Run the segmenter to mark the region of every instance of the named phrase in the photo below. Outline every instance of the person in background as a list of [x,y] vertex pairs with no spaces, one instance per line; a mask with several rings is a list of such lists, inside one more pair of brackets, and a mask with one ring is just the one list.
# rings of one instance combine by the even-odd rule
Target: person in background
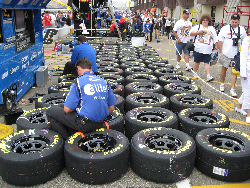
[[149,17],[149,22],[151,25],[150,33],[150,37],[149,42],[153,41],[152,40],[152,35],[154,28],[154,19],[152,13]]
[[48,28],[51,28],[51,16],[50,16],[48,11],[46,11],[44,16],[43,19],[42,24],[43,22],[44,29],[44,33],[46,33]]
[[117,31],[116,25],[115,24],[113,20],[110,26],[110,32],[112,33],[116,31]]
[[177,62],[176,69],[178,69],[181,67],[180,64],[181,56],[183,50],[184,53],[184,59],[186,63],[186,71],[190,71],[191,69],[190,65],[189,64],[189,52],[186,47],[186,43],[190,40],[190,34],[189,34],[192,27],[192,23],[188,20],[189,16],[189,10],[184,10],[183,13],[182,19],[178,20],[174,26],[173,31],[173,33],[176,38],[176,48],[177,48],[176,52],[177,58]]
[[162,15],[162,20],[163,26],[161,32],[162,36],[164,36],[164,33],[166,21],[165,15]]
[[76,132],[81,132],[85,133],[94,131],[97,129],[102,127],[104,119],[113,112],[115,108],[114,105],[116,101],[115,97],[110,86],[105,80],[95,75],[92,70],[92,63],[88,59],[83,57],[77,60],[76,65],[78,76],[71,85],[70,90],[67,95],[64,103],[64,107],[52,107],[47,110],[46,113],[48,120],[50,123],[49,125],[51,129],[57,132],[66,140],[70,136]]
[[214,79],[210,74],[210,66],[211,54],[213,49],[214,43],[215,45],[215,49],[217,49],[217,34],[215,29],[212,25],[212,19],[210,15],[208,14],[202,14],[200,20],[199,25],[197,25],[190,30],[190,35],[192,36],[196,36],[196,38],[194,42],[195,49],[193,53],[194,59],[194,69],[195,75],[193,77],[198,78],[197,72],[199,68],[200,62],[204,62],[204,68],[207,75],[207,80],[208,82],[213,80]]
[[[145,24],[144,26],[145,30],[144,29],[145,35],[145,39],[147,40],[151,40],[149,38],[150,35],[151,25],[149,22],[149,19],[148,19]],[[150,41],[150,42],[151,42],[152,41]]]
[[65,65],[63,73],[63,75],[70,74],[78,75],[77,74],[76,63],[78,59],[84,57],[88,59],[89,59],[92,64],[92,70],[94,73],[97,71],[96,56],[96,52],[94,48],[86,42],[88,41],[84,35],[79,35],[77,41],[78,39],[78,44],[74,49],[72,53],[71,60],[71,62],[67,62]]
[[49,14],[51,17],[51,28],[55,28],[57,25],[55,13],[51,13]]
[[161,34],[161,30],[163,26],[161,19],[162,18],[159,18],[157,23],[155,24],[155,28],[157,36],[157,42],[160,42],[159,37]]
[[[223,26],[218,35],[218,49],[219,47],[218,63],[222,65],[220,76],[221,83],[220,87],[220,91],[223,92],[225,91],[225,85],[224,85],[227,69],[231,66],[231,62],[239,50],[239,46],[240,46],[243,40],[247,35],[245,30],[244,27],[243,27],[239,25],[240,19],[240,15],[236,13],[231,16],[231,24],[229,24],[225,26]],[[235,84],[237,79],[237,75],[234,75],[231,69],[231,86],[230,95],[233,97],[237,97],[237,94],[235,90]],[[240,37],[239,35],[240,32]]]
[[244,38],[242,43],[240,55],[240,71],[242,90],[242,94],[238,101],[239,104],[238,105],[235,109],[235,111],[247,116],[246,119],[246,121],[249,125],[250,123],[250,33],[247,35],[249,36]]
[[166,35],[168,38],[169,40],[169,36],[171,27],[171,19],[168,17],[166,21]]

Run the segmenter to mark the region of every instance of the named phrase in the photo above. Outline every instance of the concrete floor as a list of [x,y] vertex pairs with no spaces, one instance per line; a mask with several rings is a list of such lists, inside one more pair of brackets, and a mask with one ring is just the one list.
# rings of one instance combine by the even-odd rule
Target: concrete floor
[[[130,168],[127,173],[120,179],[112,183],[97,186],[89,185],[78,182],[71,178],[65,170],[57,177],[50,181],[40,185],[34,186],[38,188],[73,187],[185,187],[205,185],[212,185],[229,184],[228,182],[224,182],[209,178],[201,173],[195,168],[190,176],[185,181],[172,184],[159,184],[145,180],[136,175]],[[200,87],[203,95],[213,99],[214,105],[214,109],[226,115],[230,118],[230,128],[235,129],[250,134],[250,125],[245,123],[245,116],[233,111],[237,104],[237,99],[232,99],[220,93],[215,89],[219,89],[220,81],[219,77],[221,66],[219,65],[215,65],[211,67],[211,74],[215,79],[214,81],[209,83],[198,80],[193,80],[192,82]],[[151,46],[159,53],[160,57],[170,60],[168,61],[176,67],[176,60],[175,49],[173,41],[169,40],[164,36],[161,36],[158,44],[154,38],[152,42],[148,42],[147,45]],[[27,111],[34,109],[35,103],[29,103],[28,98],[32,97],[36,93],[48,93],[48,87],[57,82],[58,76],[53,76],[49,74],[48,81],[45,87],[32,87],[22,98],[18,103],[17,107]],[[54,52],[49,50],[54,48],[54,43],[49,45],[44,45],[44,47],[49,53],[45,53],[45,65],[48,66],[49,72],[52,70],[54,65],[63,65],[70,60],[70,55],[62,54],[58,56]],[[227,73],[225,88],[226,86],[225,94],[229,94],[230,86],[230,69]],[[185,65],[183,61],[181,61],[181,69],[186,77],[193,78],[193,73],[185,71]],[[201,64],[198,73],[202,79],[206,79],[206,77],[203,64]],[[18,187],[8,184],[0,178],[0,187],[4,188],[7,187],[11,188]],[[237,81],[236,90],[239,97],[241,93],[240,79],[238,77]],[[4,124],[4,117],[0,115],[0,124]],[[193,58],[190,58],[190,64],[193,68]],[[16,129],[16,124],[12,125],[15,131]],[[250,183],[250,180],[242,183]],[[117,40],[113,38],[108,40]]]

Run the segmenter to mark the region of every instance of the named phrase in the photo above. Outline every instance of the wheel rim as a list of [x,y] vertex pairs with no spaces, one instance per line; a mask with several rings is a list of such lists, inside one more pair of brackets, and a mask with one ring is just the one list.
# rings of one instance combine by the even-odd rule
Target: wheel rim
[[139,103],[152,104],[159,103],[160,101],[160,99],[158,97],[154,96],[143,96],[139,95],[141,96],[135,96],[134,99],[136,101]]
[[21,154],[25,154],[38,152],[43,150],[49,145],[50,141],[49,139],[43,136],[39,135],[31,135],[29,136],[24,136],[14,141],[14,142],[11,147],[13,152]]
[[192,89],[189,85],[185,86],[177,85],[172,85],[172,89],[174,90],[185,91],[192,91]]
[[32,114],[31,116],[27,118],[31,123],[45,123],[49,122],[47,120],[46,113],[41,111],[33,113]]
[[55,105],[56,104],[60,104],[64,103],[65,97],[52,97],[47,99],[43,102],[46,104],[50,104]]
[[163,151],[164,150],[171,151],[175,151],[181,148],[182,146],[182,141],[178,138],[172,135],[162,134],[153,134],[151,135],[150,135],[145,139],[144,144],[151,149]]
[[238,152],[244,151],[245,149],[245,145],[243,141],[235,136],[229,134],[225,134],[219,133],[218,134],[212,135],[208,138],[209,142],[214,146],[219,148],[233,151]]
[[180,102],[187,104],[195,104],[193,105],[198,104],[204,104],[205,103],[205,99],[204,98],[200,98],[191,96],[185,96],[180,98]]
[[137,120],[143,121],[146,122],[154,122],[159,123],[157,122],[162,122],[168,119],[168,116],[165,116],[167,115],[161,112],[151,111],[143,111],[138,114],[140,115],[137,115]]
[[214,115],[214,114],[206,112],[194,112],[190,114],[189,117],[192,120],[197,122],[208,123],[215,123],[219,121],[218,119],[219,118]]
[[116,140],[114,138],[107,135],[99,134],[94,134],[83,137],[79,140],[78,145],[83,151],[92,153],[97,152],[106,152],[113,149],[114,148],[116,144]]

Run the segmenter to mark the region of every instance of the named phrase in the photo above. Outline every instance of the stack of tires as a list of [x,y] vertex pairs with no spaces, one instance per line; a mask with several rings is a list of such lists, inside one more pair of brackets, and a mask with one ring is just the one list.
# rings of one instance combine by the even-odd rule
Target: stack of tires
[[64,167],[72,178],[80,182],[88,184],[103,184],[112,182],[122,177],[127,172],[129,165],[136,174],[147,180],[159,183],[174,183],[189,177],[195,167],[203,173],[213,178],[224,181],[243,181],[250,178],[250,136],[246,134],[229,128],[229,118],[223,114],[214,110],[212,100],[202,95],[199,87],[191,83],[190,79],[184,76],[182,72],[175,69],[168,62],[160,57],[154,49],[148,46],[137,47],[131,46],[128,42],[100,41],[96,40],[91,43],[97,51],[98,75],[108,81],[116,97],[115,111],[105,119],[102,128],[90,133],[76,132],[64,142],[60,135],[51,130],[45,114],[47,109],[54,105],[62,106],[70,86],[76,76],[72,75],[61,76],[56,83],[49,87],[48,93],[35,99],[35,109],[24,113],[17,120],[17,133],[4,139],[0,142],[0,176],[7,182],[14,185],[29,186],[44,183],[57,176]]

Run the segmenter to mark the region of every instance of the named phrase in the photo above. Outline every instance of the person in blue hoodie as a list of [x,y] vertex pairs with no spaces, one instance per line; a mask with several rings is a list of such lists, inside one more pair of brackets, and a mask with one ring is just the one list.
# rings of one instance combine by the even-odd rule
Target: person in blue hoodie
[[151,24],[149,23],[149,19],[148,19],[145,24],[144,26],[145,30],[144,29],[145,35],[145,39],[150,41],[148,42],[151,42],[149,39],[151,27]]

